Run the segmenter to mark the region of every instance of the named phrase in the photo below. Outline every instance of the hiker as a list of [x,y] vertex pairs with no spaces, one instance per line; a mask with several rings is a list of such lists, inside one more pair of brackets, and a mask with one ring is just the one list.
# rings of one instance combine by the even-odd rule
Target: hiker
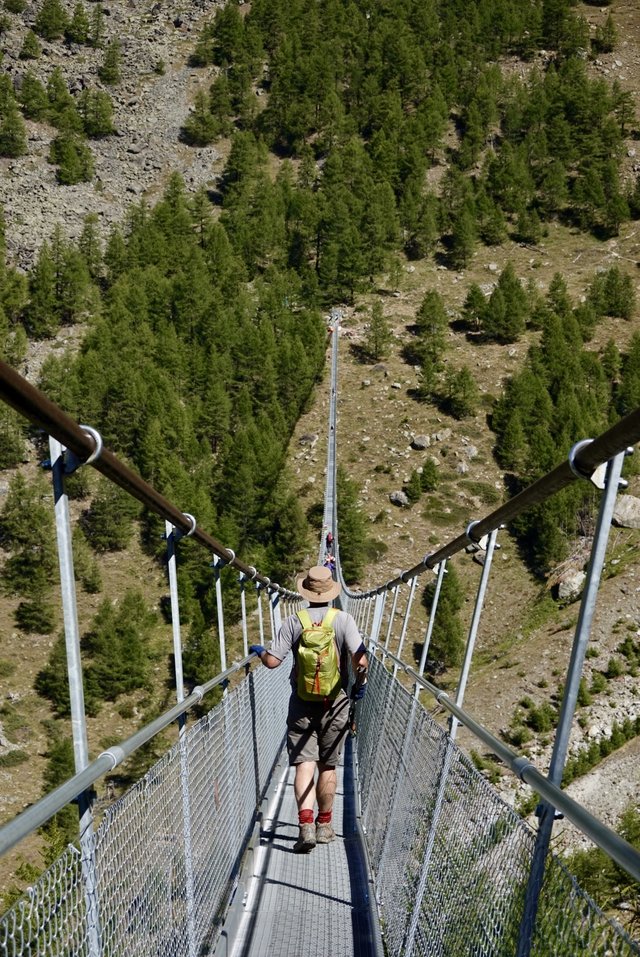
[[[293,650],[293,666],[290,678],[292,687],[287,720],[287,746],[290,765],[295,766],[294,791],[298,808],[299,836],[293,850],[298,853],[308,852],[318,844],[328,843],[336,838],[332,823],[332,810],[337,780],[336,770],[347,735],[350,703],[345,690],[348,684],[350,656],[356,680],[351,693],[352,700],[360,700],[366,691],[367,656],[355,621],[351,615],[329,606],[341,590],[340,584],[333,580],[330,569],[315,565],[297,580],[297,590],[310,606],[286,618],[269,650],[260,645],[251,645],[250,651],[258,656],[266,667],[275,668],[281,665],[289,651]],[[314,825],[314,810],[317,799],[318,813]],[[324,646],[318,654],[317,647],[324,639]],[[317,784],[315,778],[316,766],[318,770]]]
[[331,551],[332,550],[333,542],[333,535],[331,531],[329,531],[326,537],[325,546],[327,551]]
[[335,569],[335,556],[330,552],[328,552],[325,558],[323,563],[324,567],[327,567],[332,573]]

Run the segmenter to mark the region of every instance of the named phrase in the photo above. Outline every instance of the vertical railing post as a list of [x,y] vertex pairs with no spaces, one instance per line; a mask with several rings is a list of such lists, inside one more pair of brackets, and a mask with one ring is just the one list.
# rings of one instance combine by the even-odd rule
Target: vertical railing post
[[397,605],[399,590],[399,585],[395,584],[393,592],[393,600],[389,620],[382,658],[383,663],[386,656],[386,653],[389,649],[389,644]]
[[[484,601],[498,530],[494,529],[489,533],[484,562],[475,604],[460,677],[456,694],[455,705],[462,707],[468,677]],[[459,722],[452,716],[450,726],[450,735],[453,741],[455,739]],[[467,534],[472,526],[470,525]]]
[[[165,536],[167,544],[167,564],[170,598],[176,691],[176,699],[178,703],[184,701],[184,690],[183,667],[178,589],[176,544],[185,534],[167,520],[165,524]],[[196,521],[192,515],[185,513],[192,526],[187,536],[192,535],[196,528]],[[179,719],[180,734],[183,731],[186,719],[184,713]]]
[[282,620],[280,604],[280,595],[278,590],[274,588],[270,595],[271,620],[272,632],[272,639],[274,640],[279,632]]
[[[185,902],[187,933],[187,945],[189,957],[197,957],[195,913],[195,901],[191,821],[191,807],[189,781],[189,759],[186,733],[186,715],[182,714],[178,720],[179,730],[180,780],[183,815],[185,878]],[[167,543],[167,565],[170,594],[176,692],[177,703],[184,701],[184,686],[176,551],[176,544],[184,534],[167,520],[165,526],[165,535]],[[185,513],[191,522],[191,528],[187,535],[192,535],[196,527],[196,521],[192,515]]]
[[264,633],[263,609],[262,604],[262,592],[264,585],[260,582],[256,582],[257,607],[258,615],[258,620],[260,641],[258,642],[263,646],[265,642]]
[[[429,648],[436,616],[444,575],[446,571],[446,558],[437,567],[437,577],[434,595],[429,615],[429,620],[421,654],[418,670],[418,674],[422,677],[424,673]],[[414,694],[415,698],[419,700],[419,695],[422,687],[416,682]]]
[[[54,438],[50,435],[49,444],[53,483],[55,520],[65,638],[75,770],[77,774],[89,765],[81,656],[72,544],[72,536],[68,501],[63,478],[82,464]],[[78,796],[79,831],[87,924],[88,957],[100,957],[102,950],[96,875],[91,792],[84,792]],[[96,459],[102,448],[101,436],[85,425],[84,429],[92,434],[96,442],[96,449],[89,459]]]
[[[617,455],[609,461],[604,482],[600,480],[598,469],[589,479],[598,487],[603,489],[589,565],[573,642],[562,704],[553,749],[548,777],[552,783],[561,786],[572,723],[578,696],[580,681],[596,603],[618,488],[625,483],[620,477],[625,456],[631,449]],[[516,957],[529,957],[531,950],[546,861],[555,815],[555,807],[543,800],[538,809],[539,823],[520,930]],[[571,449],[570,462],[573,468],[573,459],[578,448],[592,440],[585,440]]]
[[243,644],[243,657],[247,657],[249,653],[248,648],[248,632],[247,623],[246,600],[246,592],[245,585],[246,577],[244,573],[240,572],[239,576],[240,588],[241,621]]
[[376,596],[373,620],[371,632],[369,637],[371,641],[378,642],[387,594],[387,590],[385,589],[381,592],[379,592]]
[[373,602],[373,596],[369,595],[366,600],[366,609],[364,625],[363,631],[365,635],[368,635],[369,623],[374,605]]
[[445,748],[429,833],[420,869],[420,873],[416,890],[412,913],[403,944],[403,957],[412,957],[416,933],[420,917],[420,911],[425,893],[442,807],[445,799],[448,777],[455,751],[455,745],[450,737],[443,737]]
[[[401,659],[404,643],[406,637],[411,610],[417,583],[417,575],[412,578],[403,621],[397,653],[397,658]],[[394,662],[393,677],[396,678],[398,669],[398,664]]]
[[221,576],[221,569],[227,562],[216,554],[212,563],[214,570],[216,596],[217,622],[219,638],[220,665],[221,671],[225,671],[227,667],[226,658],[226,649],[224,615]]

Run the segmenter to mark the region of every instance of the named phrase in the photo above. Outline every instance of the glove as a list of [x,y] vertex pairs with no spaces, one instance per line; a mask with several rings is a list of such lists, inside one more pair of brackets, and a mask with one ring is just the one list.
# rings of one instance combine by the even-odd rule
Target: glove
[[351,690],[351,701],[360,701],[364,696],[367,687],[366,683],[360,685],[354,684]]
[[249,648],[249,652],[256,655],[259,657],[267,650],[263,646],[259,645],[251,645]]

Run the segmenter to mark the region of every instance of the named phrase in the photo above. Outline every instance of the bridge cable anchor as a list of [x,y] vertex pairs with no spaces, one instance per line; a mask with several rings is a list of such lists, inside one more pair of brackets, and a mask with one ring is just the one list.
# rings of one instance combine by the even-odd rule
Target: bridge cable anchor
[[183,512],[184,517],[188,519],[190,523],[190,529],[186,532],[173,525],[173,532],[174,540],[177,541],[185,537],[191,537],[195,532],[197,525],[195,517],[190,513]]
[[68,475],[72,474],[83,465],[89,465],[96,461],[100,456],[103,450],[103,440],[101,435],[97,430],[90,426],[82,424],[80,427],[82,431],[93,439],[95,444],[93,450],[86,459],[81,459],[73,452],[69,448],[64,449],[62,454],[64,465],[64,474]]
[[210,565],[217,573],[225,566],[233,563],[236,557],[236,555],[233,549],[227,547],[227,551],[230,553],[230,557],[225,557],[214,554],[213,560]]
[[594,471],[590,473],[581,468],[577,462],[576,458],[580,451],[592,443],[594,439],[588,438],[579,441],[573,445],[569,453],[568,462],[571,470],[576,477],[584,479],[591,482],[594,486],[600,490],[604,490],[607,466],[607,462],[601,463]]

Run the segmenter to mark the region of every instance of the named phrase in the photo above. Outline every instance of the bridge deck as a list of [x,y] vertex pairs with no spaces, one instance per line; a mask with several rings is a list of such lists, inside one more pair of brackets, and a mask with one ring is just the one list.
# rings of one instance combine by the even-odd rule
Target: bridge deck
[[374,957],[382,952],[379,928],[371,918],[368,874],[357,831],[351,742],[347,743],[344,766],[338,768],[338,784],[333,817],[336,840],[329,845],[319,845],[310,853],[301,855],[293,852],[293,845],[298,836],[297,813],[293,785],[293,769],[287,767],[285,754],[274,772],[280,781],[264,820],[260,838],[243,879],[246,889],[241,918],[234,939],[229,941],[229,954],[233,957],[301,957]]

